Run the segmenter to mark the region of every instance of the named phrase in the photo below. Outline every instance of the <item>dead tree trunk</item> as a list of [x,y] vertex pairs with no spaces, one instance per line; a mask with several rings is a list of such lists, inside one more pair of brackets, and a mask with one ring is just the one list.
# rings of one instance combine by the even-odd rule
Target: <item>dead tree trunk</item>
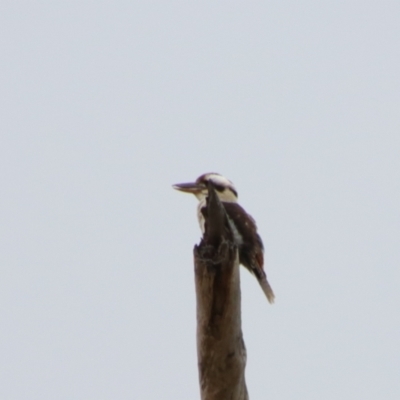
[[233,240],[233,236],[228,223],[225,210],[219,200],[210,182],[204,236],[199,246],[194,249],[197,308],[197,346],[200,387],[202,400],[249,400],[244,375],[246,360],[246,351],[242,335],[241,324],[241,304],[238,249]]

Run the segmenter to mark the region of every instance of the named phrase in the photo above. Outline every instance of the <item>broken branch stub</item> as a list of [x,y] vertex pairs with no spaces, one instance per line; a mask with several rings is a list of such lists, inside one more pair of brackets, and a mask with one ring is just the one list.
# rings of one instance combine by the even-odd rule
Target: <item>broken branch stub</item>
[[209,182],[209,193],[205,217],[205,233],[200,245],[194,248],[197,309],[197,346],[200,387],[202,400],[248,400],[248,395],[244,375],[246,360],[246,351],[242,335],[241,324],[241,303],[238,250],[229,227],[225,210],[219,199],[211,182]]

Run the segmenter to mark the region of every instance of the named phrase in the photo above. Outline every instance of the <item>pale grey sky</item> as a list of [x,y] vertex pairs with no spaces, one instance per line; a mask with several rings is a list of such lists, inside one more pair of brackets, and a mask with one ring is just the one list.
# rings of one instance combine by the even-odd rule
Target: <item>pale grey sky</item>
[[254,278],[242,270],[243,328],[248,354],[246,377],[251,400],[301,400],[396,400],[400,398],[400,183],[400,3],[396,1],[263,1],[247,2],[119,1],[107,2],[79,1],[4,1],[0,6],[0,161],[1,165],[0,228],[0,400],[199,399],[195,337],[195,305],[192,250],[201,237],[195,215],[196,199],[173,191],[171,184],[194,179],[203,172],[216,171],[228,176],[238,188],[241,204],[255,217],[266,246],[266,269],[277,298],[274,307],[269,305]]

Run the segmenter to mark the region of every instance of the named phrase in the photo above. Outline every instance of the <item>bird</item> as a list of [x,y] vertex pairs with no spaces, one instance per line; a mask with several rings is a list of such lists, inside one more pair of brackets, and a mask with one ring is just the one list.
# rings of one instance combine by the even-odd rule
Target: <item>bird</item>
[[207,209],[208,183],[210,180],[226,212],[229,224],[233,235],[234,241],[238,248],[239,252],[239,260],[242,265],[256,277],[270,304],[274,303],[275,295],[268,281],[264,268],[264,248],[262,240],[258,233],[256,223],[252,216],[247,213],[238,203],[238,193],[234,185],[230,180],[218,173],[206,173],[199,176],[195,182],[173,184],[173,188],[179,191],[192,194],[199,200],[197,211],[197,215],[201,231],[205,234],[205,217]]

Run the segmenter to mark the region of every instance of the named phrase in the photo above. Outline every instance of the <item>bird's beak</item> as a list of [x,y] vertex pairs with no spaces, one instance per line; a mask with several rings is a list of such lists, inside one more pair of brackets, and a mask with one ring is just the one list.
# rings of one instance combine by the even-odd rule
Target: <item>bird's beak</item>
[[176,184],[172,185],[173,188],[180,191],[194,194],[199,193],[206,188],[205,187],[205,186],[201,184],[199,184],[195,182],[190,182],[192,183],[184,183]]

